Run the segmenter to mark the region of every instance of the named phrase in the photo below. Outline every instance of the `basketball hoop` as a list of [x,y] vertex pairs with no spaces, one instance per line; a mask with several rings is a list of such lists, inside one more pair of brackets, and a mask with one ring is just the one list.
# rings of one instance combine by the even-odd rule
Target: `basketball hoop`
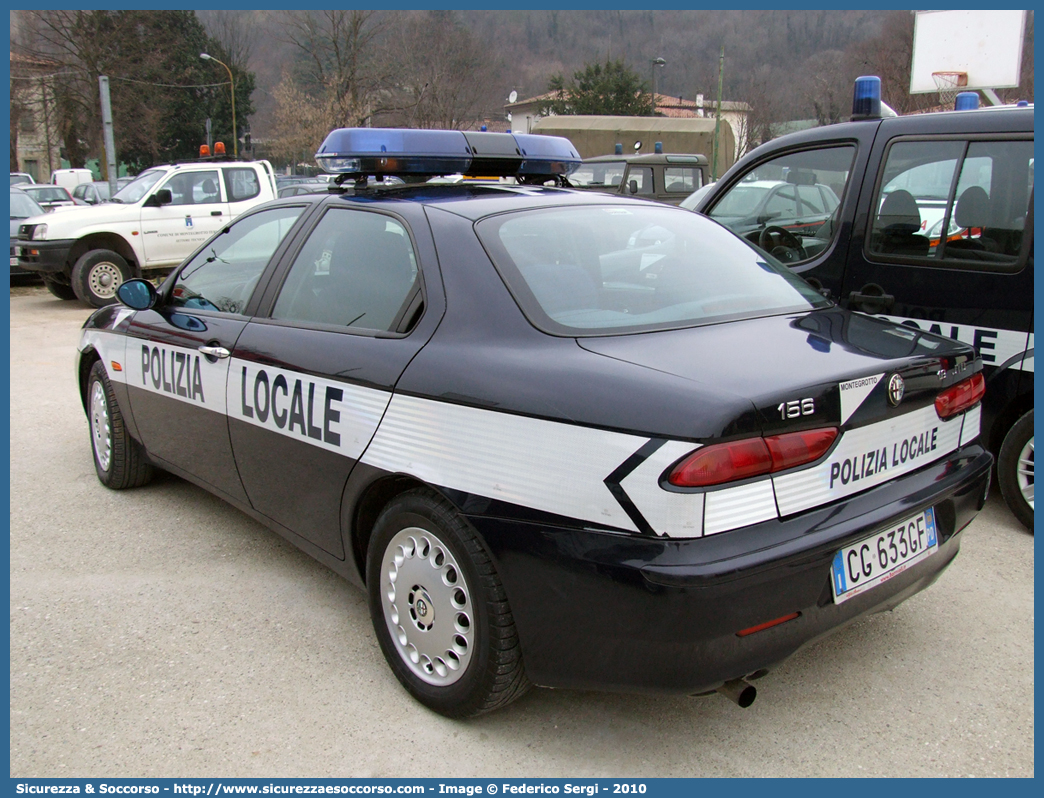
[[957,95],[968,83],[968,77],[967,72],[957,71],[937,71],[931,73],[939,94],[940,105],[952,105]]

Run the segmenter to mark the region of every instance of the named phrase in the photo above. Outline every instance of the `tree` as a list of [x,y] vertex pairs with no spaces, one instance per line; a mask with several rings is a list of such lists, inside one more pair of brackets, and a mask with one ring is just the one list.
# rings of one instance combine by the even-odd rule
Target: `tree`
[[608,60],[603,64],[587,64],[583,70],[576,72],[567,86],[561,73],[552,75],[548,84],[548,91],[554,96],[543,108],[544,113],[560,115],[610,115],[653,116],[653,99],[640,77],[621,60]]
[[[219,134],[231,134],[231,103],[226,72],[215,73],[215,67],[198,58],[205,51],[228,64],[228,56],[221,44],[208,36],[193,11],[92,11],[46,10],[25,12],[31,31],[30,52],[56,61],[60,66],[54,77],[54,96],[67,157],[74,166],[81,166],[87,154],[101,154],[101,127],[98,77],[109,76],[115,136],[119,159],[139,170],[154,163],[193,157],[205,138],[205,119],[211,117]],[[247,117],[252,111],[253,75],[234,68],[237,116]]]
[[409,14],[404,18],[391,59],[399,65],[391,98],[385,104],[390,123],[425,128],[460,129],[468,126],[482,116],[482,112],[500,98],[502,92],[490,91],[498,78],[499,66],[487,45],[461,24],[453,11],[429,11]]
[[284,78],[294,90],[310,96],[333,111],[332,127],[357,126],[372,116],[379,91],[392,67],[390,63],[374,56],[375,42],[384,31],[383,17],[374,11],[329,9],[320,11],[287,11],[282,14],[283,29],[282,36],[297,50],[298,60]]

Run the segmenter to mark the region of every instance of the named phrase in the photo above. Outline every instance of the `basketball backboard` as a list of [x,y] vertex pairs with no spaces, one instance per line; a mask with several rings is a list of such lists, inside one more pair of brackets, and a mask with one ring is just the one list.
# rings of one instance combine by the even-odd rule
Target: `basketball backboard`
[[916,11],[915,15],[910,94],[938,92],[939,87],[933,73],[944,72],[965,73],[967,83],[961,83],[961,90],[1009,88],[1019,86],[1026,17],[1026,10],[949,10],[945,11]]

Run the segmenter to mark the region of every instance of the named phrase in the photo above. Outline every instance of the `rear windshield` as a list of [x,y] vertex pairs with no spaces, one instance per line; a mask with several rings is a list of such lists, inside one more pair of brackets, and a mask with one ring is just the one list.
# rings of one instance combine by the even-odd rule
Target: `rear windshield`
[[70,198],[69,194],[62,188],[58,187],[37,187],[33,186],[27,188],[29,189],[27,193],[31,193],[38,202],[63,201],[69,202]]
[[693,326],[729,320],[806,311],[831,304],[785,266],[705,217],[677,208],[650,204],[649,208],[632,206],[589,206],[533,210],[488,218],[478,223],[476,232],[527,318],[538,328],[555,335],[599,335]]

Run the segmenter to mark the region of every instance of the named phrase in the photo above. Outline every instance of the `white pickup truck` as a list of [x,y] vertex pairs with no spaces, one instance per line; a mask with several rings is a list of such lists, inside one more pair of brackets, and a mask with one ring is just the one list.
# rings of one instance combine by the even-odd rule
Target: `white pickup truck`
[[268,161],[201,161],[148,168],[115,195],[109,203],[88,207],[78,206],[27,219],[19,228],[17,244],[19,267],[40,274],[50,292],[61,299],[79,299],[97,308],[114,302],[116,288],[125,280],[152,271],[173,268],[208,238],[241,213],[262,202],[276,198],[275,178]]

